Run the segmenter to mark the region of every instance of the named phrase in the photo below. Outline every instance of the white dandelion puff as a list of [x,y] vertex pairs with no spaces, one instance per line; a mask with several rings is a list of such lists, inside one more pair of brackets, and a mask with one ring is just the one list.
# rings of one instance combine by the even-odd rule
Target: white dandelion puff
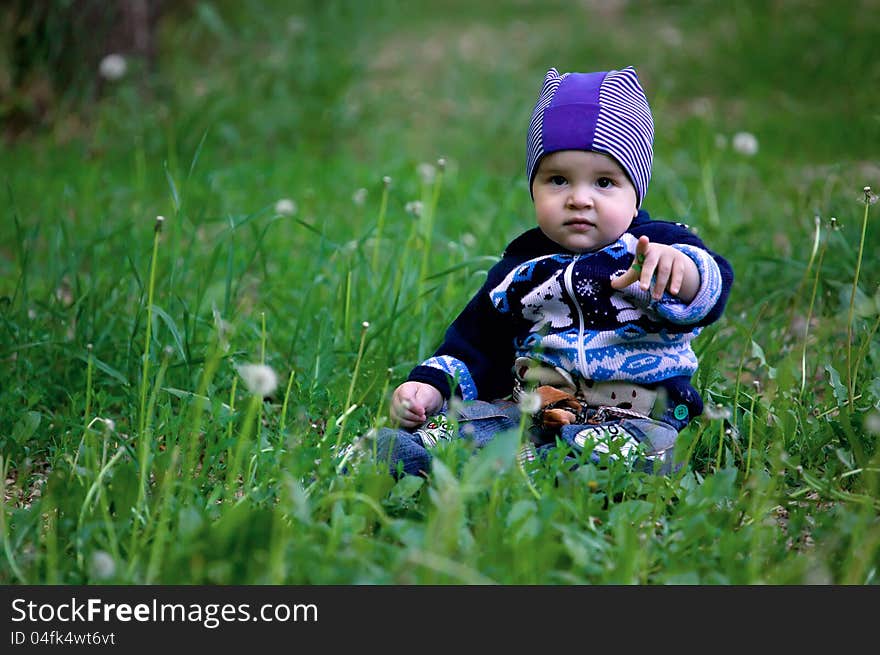
[[531,415],[539,411],[541,407],[541,395],[535,392],[522,392],[519,397],[518,404],[521,413]]
[[353,203],[358,206],[363,206],[366,200],[368,192],[366,188],[359,188],[353,193],[352,198]]
[[291,216],[296,214],[297,208],[296,202],[289,198],[281,198],[275,204],[275,212],[280,215],[287,215]]
[[246,387],[251,394],[262,397],[270,396],[277,389],[278,383],[278,378],[276,373],[270,366],[262,364],[242,364],[237,367],[238,372],[244,382]]
[[436,169],[434,165],[427,163],[423,163],[418,165],[418,173],[424,184],[432,184],[436,177]]
[[472,234],[468,232],[461,235],[461,243],[464,247],[468,248],[472,248],[477,245],[477,241],[476,237]]
[[297,36],[305,32],[307,27],[306,21],[302,17],[295,15],[288,17],[286,26],[289,34],[293,36]]
[[104,580],[114,577],[116,570],[116,563],[112,556],[103,550],[97,550],[91,555],[90,562],[90,570],[93,577],[100,580]]
[[758,153],[759,146],[757,138],[754,134],[747,132],[738,132],[733,137],[732,142],[732,146],[735,151],[746,156],[753,156]]
[[99,74],[104,78],[111,81],[115,81],[124,77],[127,71],[127,61],[122,55],[114,53],[106,56],[99,62]]
[[406,203],[405,207],[405,211],[410,214],[416,217],[421,217],[423,209],[423,204],[420,200],[415,200]]
[[709,419],[714,419],[729,420],[732,415],[731,410],[719,403],[714,405],[707,404],[704,408],[705,415]]

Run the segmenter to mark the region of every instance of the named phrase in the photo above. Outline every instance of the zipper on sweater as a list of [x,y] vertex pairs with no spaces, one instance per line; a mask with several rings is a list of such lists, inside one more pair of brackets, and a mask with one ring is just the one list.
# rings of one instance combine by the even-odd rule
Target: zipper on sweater
[[586,364],[584,346],[584,319],[582,310],[574,291],[572,277],[574,267],[581,255],[574,255],[573,259],[566,269],[564,275],[564,281],[566,290],[570,296],[576,309],[578,317],[577,360],[575,364],[578,372],[583,378],[587,378],[585,371]]

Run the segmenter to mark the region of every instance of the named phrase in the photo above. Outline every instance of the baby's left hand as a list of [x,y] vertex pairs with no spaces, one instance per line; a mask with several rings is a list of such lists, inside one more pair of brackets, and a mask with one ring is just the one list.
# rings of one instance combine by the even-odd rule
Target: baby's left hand
[[632,266],[621,276],[610,281],[612,288],[620,290],[637,281],[641,282],[640,287],[644,292],[650,288],[653,300],[660,300],[665,290],[688,304],[693,299],[699,289],[700,281],[699,271],[692,259],[682,252],[668,245],[650,242],[648,236],[641,236],[637,244],[636,253]]

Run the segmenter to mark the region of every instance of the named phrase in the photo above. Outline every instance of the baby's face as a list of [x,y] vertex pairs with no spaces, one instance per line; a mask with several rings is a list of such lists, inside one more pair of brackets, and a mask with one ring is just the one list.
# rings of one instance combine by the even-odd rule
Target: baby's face
[[552,153],[541,160],[532,186],[537,222],[544,235],[569,251],[580,253],[597,250],[617,240],[626,230],[638,212],[635,189],[625,172],[615,160],[603,154],[587,151],[565,150]]

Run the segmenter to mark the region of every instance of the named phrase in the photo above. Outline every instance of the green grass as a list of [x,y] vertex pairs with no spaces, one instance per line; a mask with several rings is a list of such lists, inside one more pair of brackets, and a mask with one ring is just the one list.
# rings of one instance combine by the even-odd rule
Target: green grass
[[[877,435],[880,418],[878,208],[865,203],[864,186],[880,189],[876,2],[841,9],[821,3],[613,3],[403,3],[385,2],[205,3],[163,22],[161,72],[145,98],[131,81],[121,81],[78,122],[64,114],[54,128],[3,147],[4,218],[0,223],[0,441],[4,486],[0,583],[350,584],[355,583],[745,584],[876,583],[880,548]],[[536,469],[531,487],[515,463],[518,434],[505,435],[479,454],[454,443],[440,451],[431,479],[394,479],[365,459],[340,476],[340,448],[386,422],[389,392],[431,351],[507,242],[533,221],[523,174],[527,119],[546,68],[597,70],[634,64],[652,100],[657,126],[654,175],[645,206],[657,218],[685,221],[733,263],[737,278],[726,316],[696,341],[701,364],[694,381],[712,410],[692,423],[679,439],[688,467],[670,478],[647,477],[614,464],[568,471],[558,461]],[[266,402],[248,393],[235,367],[263,361],[277,372],[280,385]],[[738,131],[755,133],[761,149],[751,158],[729,147]],[[443,173],[426,182],[418,166],[447,160]],[[295,215],[275,212],[281,198],[295,201]],[[418,199],[421,217],[406,211]]]

